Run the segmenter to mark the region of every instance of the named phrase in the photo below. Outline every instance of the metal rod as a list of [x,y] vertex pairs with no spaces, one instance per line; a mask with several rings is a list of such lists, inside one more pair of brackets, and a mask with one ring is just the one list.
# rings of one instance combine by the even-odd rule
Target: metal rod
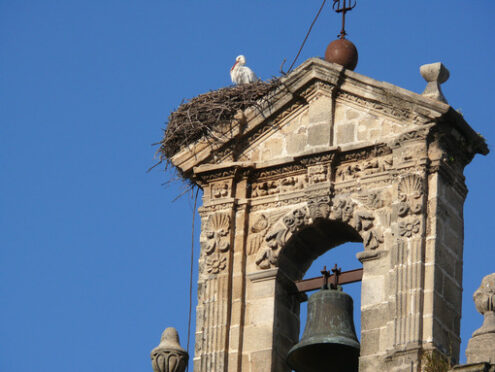
[[[356,5],[356,1],[354,0],[342,0],[334,0],[333,8],[335,12],[340,13],[342,13],[342,27],[339,36],[341,39],[345,39],[345,37],[347,34],[345,30],[345,17],[347,12],[352,10]],[[341,1],[343,1],[342,7],[341,5]]]
[[[333,274],[329,276],[326,280],[333,282],[336,278],[335,277],[337,274],[338,278],[338,285],[348,284],[361,281],[363,276],[363,268],[359,269],[353,270]],[[295,282],[298,292],[305,292],[322,288],[322,280],[325,280],[323,276],[303,280]]]
[[345,24],[346,6],[346,0],[343,0],[344,4],[343,2],[342,20],[342,27],[340,35],[341,40],[342,39],[344,39],[346,34],[345,29]]

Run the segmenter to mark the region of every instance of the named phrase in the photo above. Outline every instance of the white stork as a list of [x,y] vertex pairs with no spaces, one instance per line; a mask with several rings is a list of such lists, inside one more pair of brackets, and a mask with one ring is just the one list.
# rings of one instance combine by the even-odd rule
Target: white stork
[[242,84],[251,83],[257,81],[258,79],[254,72],[250,68],[245,66],[246,62],[244,55],[239,55],[236,59],[235,63],[232,67],[230,73],[232,82],[237,85]]

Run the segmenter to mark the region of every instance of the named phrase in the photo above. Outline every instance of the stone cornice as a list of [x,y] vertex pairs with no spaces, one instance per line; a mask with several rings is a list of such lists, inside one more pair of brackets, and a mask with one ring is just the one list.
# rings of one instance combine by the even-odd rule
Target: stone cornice
[[[396,118],[400,121],[418,125],[430,125],[434,123],[445,122],[458,129],[470,144],[474,153],[487,154],[488,150],[484,139],[471,128],[460,114],[447,104],[404,89],[385,82],[378,81],[352,71],[345,70],[341,66],[316,58],[310,58],[288,75],[281,78],[281,86],[270,96],[270,102],[256,108],[250,108],[238,113],[229,135],[211,143],[202,139],[177,153],[172,159],[172,163],[176,166],[187,176],[192,174],[192,170],[205,162],[214,163],[221,161],[225,163],[226,154],[223,148],[229,153],[232,140],[238,143],[241,138],[247,139],[252,135],[257,136],[255,132],[258,126],[277,123],[277,116],[295,104],[304,105],[314,96],[314,91],[319,89],[333,95],[338,99],[351,100],[354,105],[362,106]],[[324,84],[318,86],[318,81]]]

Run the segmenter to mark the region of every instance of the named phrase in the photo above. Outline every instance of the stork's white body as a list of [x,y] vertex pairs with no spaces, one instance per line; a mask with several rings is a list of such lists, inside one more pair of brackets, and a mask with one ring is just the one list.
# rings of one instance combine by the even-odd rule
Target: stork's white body
[[235,63],[231,69],[230,73],[232,82],[237,85],[251,83],[257,81],[258,79],[254,72],[250,68],[245,66],[246,61],[244,56],[240,54],[236,59]]

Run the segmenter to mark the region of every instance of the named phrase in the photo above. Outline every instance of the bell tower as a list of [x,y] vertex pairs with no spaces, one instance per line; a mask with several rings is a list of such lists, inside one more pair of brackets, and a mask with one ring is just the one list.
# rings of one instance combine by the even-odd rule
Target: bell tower
[[313,57],[285,76],[256,105],[238,111],[228,123],[219,123],[215,137],[204,134],[177,148],[170,155],[171,162],[186,177],[204,189],[203,205],[199,208],[201,227],[194,372],[290,371],[286,361],[289,350],[298,342],[300,297],[295,284],[319,255],[345,242],[362,242],[363,250],[357,255],[363,266],[361,305],[361,344],[358,371],[420,371],[423,350],[434,350],[457,359],[459,354],[462,281],[463,228],[463,205],[467,191],[462,170],[476,154],[488,154],[486,143],[446,101],[439,88],[449,73],[441,63],[422,66],[421,72],[429,84],[422,95],[359,74],[327,61]]

